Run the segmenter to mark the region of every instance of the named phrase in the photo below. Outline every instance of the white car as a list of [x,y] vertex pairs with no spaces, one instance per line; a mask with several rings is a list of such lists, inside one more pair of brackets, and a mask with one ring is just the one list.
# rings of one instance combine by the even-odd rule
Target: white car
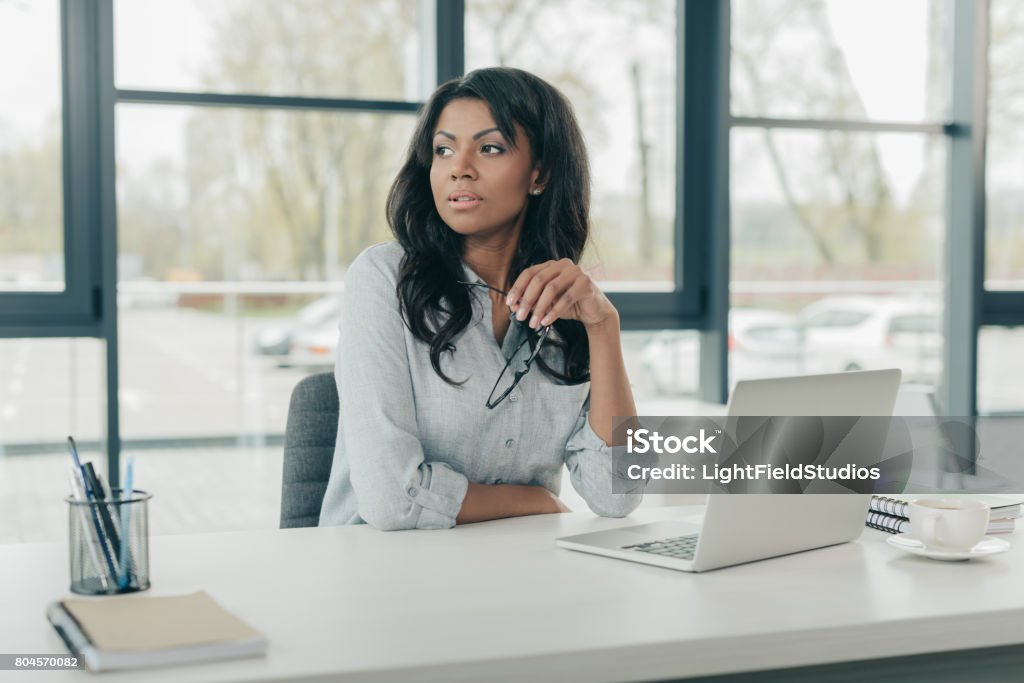
[[[771,310],[736,308],[729,311],[729,371],[730,385],[741,379],[797,375],[804,373],[802,331],[798,320],[795,316]],[[692,330],[663,331],[655,335],[642,351],[644,372],[657,393],[682,394],[695,392],[699,381],[699,341],[697,332]]]
[[279,360],[278,367],[292,367],[323,371],[334,367],[338,342],[339,326],[341,316],[340,307],[330,315],[315,325],[296,331],[291,335],[287,354]]
[[901,368],[904,382],[936,384],[941,374],[942,326],[941,307],[931,299],[910,297],[828,297],[809,305],[800,312],[800,319],[804,330],[807,372],[812,373],[891,368]]
[[254,340],[253,347],[256,354],[272,356],[284,356],[289,354],[293,338],[307,331],[320,329],[327,325],[337,325],[338,315],[342,301],[340,294],[328,294],[303,307],[294,317],[284,320],[260,330]]

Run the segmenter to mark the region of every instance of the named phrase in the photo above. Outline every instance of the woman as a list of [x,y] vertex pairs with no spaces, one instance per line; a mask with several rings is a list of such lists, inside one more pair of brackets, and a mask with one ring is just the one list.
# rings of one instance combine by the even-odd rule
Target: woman
[[589,233],[589,168],[582,136],[567,100],[549,84],[519,69],[481,69],[440,86],[422,111],[404,163],[387,198],[388,221],[397,241],[367,248],[348,269],[336,371],[341,407],[337,447],[320,518],[321,526],[365,522],[381,529],[438,528],[497,518],[568,511],[558,498],[563,464],[569,468],[573,485],[596,514],[623,517],[641,502],[636,482],[623,483],[612,494],[612,417],[637,414],[621,352],[619,314],[578,263]]

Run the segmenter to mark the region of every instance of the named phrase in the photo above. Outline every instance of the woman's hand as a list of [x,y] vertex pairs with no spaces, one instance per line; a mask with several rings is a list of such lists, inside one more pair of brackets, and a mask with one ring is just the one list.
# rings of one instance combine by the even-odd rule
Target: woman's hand
[[550,325],[560,318],[579,320],[586,328],[597,327],[617,317],[618,313],[609,300],[587,273],[569,259],[552,260],[528,268],[522,272],[510,289],[506,301],[515,313],[519,321],[529,321],[529,326],[534,329]]

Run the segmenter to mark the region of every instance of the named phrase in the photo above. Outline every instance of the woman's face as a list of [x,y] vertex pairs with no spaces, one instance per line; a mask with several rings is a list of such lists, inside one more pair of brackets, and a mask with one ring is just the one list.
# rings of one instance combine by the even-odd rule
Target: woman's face
[[451,101],[441,112],[433,137],[433,151],[430,180],[435,205],[444,223],[463,236],[484,237],[517,234],[522,225],[530,192],[535,189],[539,172],[533,167],[529,142],[523,129],[515,123],[518,147],[514,149],[498,130],[487,104],[483,100],[464,98]]

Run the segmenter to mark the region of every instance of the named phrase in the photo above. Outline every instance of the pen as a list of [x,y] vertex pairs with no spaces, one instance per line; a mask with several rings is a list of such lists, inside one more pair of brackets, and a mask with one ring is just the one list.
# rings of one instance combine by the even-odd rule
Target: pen
[[[110,580],[115,580],[117,575],[111,550],[104,535],[96,505],[89,505],[90,512],[97,541],[100,545],[103,558],[109,571]],[[91,502],[94,496],[90,488],[90,480],[89,475],[93,470],[90,462],[87,467],[81,463],[73,437],[69,435],[68,440],[70,453],[76,468],[80,472],[81,482],[81,499],[86,502]],[[103,577],[102,583],[106,588],[106,579]],[[106,512],[104,507],[101,512]],[[105,574],[101,571],[101,577]]]
[[79,471],[84,473],[82,466],[73,437],[69,435],[67,439],[69,443],[70,453],[73,460],[75,466]]
[[102,490],[95,478],[95,474],[91,463],[86,463],[82,466],[86,481],[85,492],[85,499],[94,504],[89,506],[91,511],[94,524],[104,557],[109,568],[111,580],[116,580],[117,572],[115,565],[117,553],[113,545],[113,539],[106,536],[113,527],[113,523],[106,508],[102,503]]
[[88,483],[85,470],[80,459],[75,442],[72,436],[68,435],[67,439],[69,444],[69,451],[73,460],[74,466],[79,475],[80,479],[81,489],[86,500],[88,500]]
[[[90,556],[96,568],[101,585],[104,590],[108,590],[107,572],[96,551],[95,540],[90,530],[89,520],[82,506],[77,506],[82,533],[87,537],[83,541],[88,546]],[[68,476],[72,498],[76,501],[82,502],[85,498],[79,479],[80,473],[75,471],[69,471]]]
[[[103,528],[110,543],[113,557],[119,557],[120,547],[117,529],[112,517],[108,506],[104,504],[96,505],[98,509]],[[94,499],[102,503],[107,500],[107,493],[95,471],[91,461],[83,465],[88,483],[88,488]]]
[[118,588],[123,590],[129,583],[129,555],[128,550],[129,542],[131,502],[133,495],[133,468],[134,456],[129,456],[127,460],[124,484],[121,495],[122,503],[128,502],[121,512],[121,524],[120,571],[117,582]]

